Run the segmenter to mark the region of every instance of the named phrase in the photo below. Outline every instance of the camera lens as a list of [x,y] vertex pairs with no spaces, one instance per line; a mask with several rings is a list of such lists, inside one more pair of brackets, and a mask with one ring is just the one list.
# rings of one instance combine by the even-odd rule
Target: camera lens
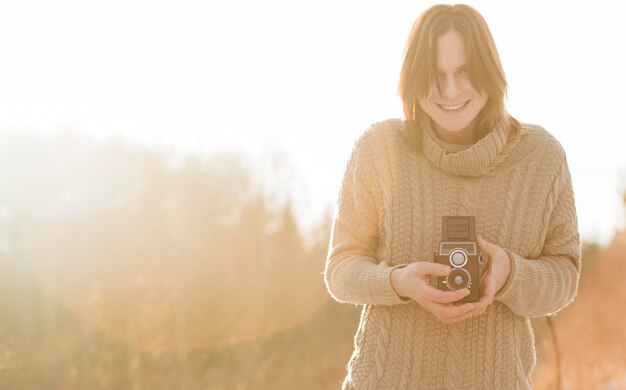
[[456,290],[465,288],[469,288],[471,283],[471,277],[468,271],[462,268],[453,269],[447,277],[446,279],[446,283],[449,289]]
[[449,256],[449,260],[452,266],[457,267],[463,267],[467,262],[467,255],[464,250],[458,249],[454,249],[456,250],[451,251]]

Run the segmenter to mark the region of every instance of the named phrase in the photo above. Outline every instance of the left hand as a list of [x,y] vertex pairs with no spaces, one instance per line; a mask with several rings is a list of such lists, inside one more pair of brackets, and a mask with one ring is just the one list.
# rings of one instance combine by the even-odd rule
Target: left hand
[[490,257],[490,264],[489,269],[482,282],[481,289],[481,296],[478,302],[474,302],[474,309],[470,315],[481,315],[493,301],[495,294],[505,285],[509,278],[511,271],[511,267],[508,254],[499,246],[483,239],[481,235],[477,235],[477,242],[481,250]]

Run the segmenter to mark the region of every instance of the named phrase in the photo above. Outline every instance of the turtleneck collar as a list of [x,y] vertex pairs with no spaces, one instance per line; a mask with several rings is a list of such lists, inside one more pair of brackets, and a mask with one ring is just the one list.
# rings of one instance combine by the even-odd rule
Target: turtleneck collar
[[484,137],[471,145],[464,145],[450,144],[439,139],[429,123],[423,123],[422,150],[426,158],[442,170],[455,175],[477,177],[487,174],[506,158],[520,139],[519,133],[514,139],[509,139],[510,125],[500,125],[495,128]]

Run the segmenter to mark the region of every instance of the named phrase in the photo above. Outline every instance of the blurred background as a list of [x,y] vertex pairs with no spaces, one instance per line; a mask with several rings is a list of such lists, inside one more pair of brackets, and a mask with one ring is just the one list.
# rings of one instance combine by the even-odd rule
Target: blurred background
[[[134,0],[101,3],[66,0],[50,2],[30,0],[0,4],[0,219],[0,389],[230,389],[339,389],[351,351],[361,309],[333,302],[325,290],[322,276],[337,191],[353,141],[372,123],[402,114],[396,90],[403,47],[416,16],[433,2],[317,1],[150,2]],[[559,374],[564,389],[626,388],[626,315],[621,308],[626,298],[622,272],[626,272],[626,155],[622,150],[626,136],[622,116],[626,83],[621,43],[626,29],[609,1],[570,3],[471,1],[487,20],[497,44],[509,82],[508,110],[520,120],[542,125],[560,140],[567,152],[575,189],[584,254],[580,290],[575,302],[553,317],[556,339],[543,319],[534,320],[538,360],[533,382],[538,389],[556,388]]]

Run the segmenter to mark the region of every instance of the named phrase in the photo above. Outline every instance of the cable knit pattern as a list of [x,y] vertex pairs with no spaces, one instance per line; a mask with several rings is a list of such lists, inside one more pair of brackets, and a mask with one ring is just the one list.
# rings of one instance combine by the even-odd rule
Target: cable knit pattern
[[[580,247],[571,180],[563,148],[549,133],[537,126],[525,125],[519,133],[512,134],[506,126],[497,127],[473,145],[450,145],[439,140],[431,129],[424,128],[422,150],[419,154],[409,149],[404,138],[404,123],[398,119],[374,124],[356,141],[345,171],[338,198],[325,271],[325,280],[329,292],[337,301],[364,305],[343,389],[497,389],[530,388],[530,376],[535,363],[534,340],[528,317],[551,314],[566,306],[575,297],[580,271]],[[441,235],[441,218],[445,215],[476,215],[476,233],[504,248],[511,260],[511,276],[484,314],[458,323],[444,324],[414,301],[400,298],[392,288],[389,277],[393,269],[417,261],[431,261]]]

